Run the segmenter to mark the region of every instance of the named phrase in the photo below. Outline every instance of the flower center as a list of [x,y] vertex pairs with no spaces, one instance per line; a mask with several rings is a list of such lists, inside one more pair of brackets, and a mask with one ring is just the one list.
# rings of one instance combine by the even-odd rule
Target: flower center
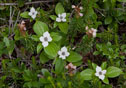
[[32,16],[33,15],[36,13],[32,12]]
[[65,54],[65,52],[62,52],[63,57]]
[[99,72],[99,75],[102,75],[102,72]]
[[63,19],[62,15],[61,17],[60,15],[60,19]]
[[48,38],[46,37],[44,37],[44,41],[48,41]]

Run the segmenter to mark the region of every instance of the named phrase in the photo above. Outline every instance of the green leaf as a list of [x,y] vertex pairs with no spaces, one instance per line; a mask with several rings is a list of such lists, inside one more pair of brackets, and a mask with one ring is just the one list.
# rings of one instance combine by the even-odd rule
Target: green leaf
[[56,20],[57,17],[54,15],[50,15],[50,17],[52,20]]
[[82,56],[79,56],[81,55],[75,52],[71,51],[70,54],[70,56],[68,56],[67,61],[70,62],[77,62],[81,60],[82,58]]
[[[92,7],[91,7],[89,8],[88,9],[88,10],[86,14],[85,13],[85,17],[86,19],[92,17],[90,16],[96,17],[92,15],[94,15],[94,11]],[[96,19],[96,18],[95,17],[95,19]]]
[[125,50],[126,48],[126,44],[121,46],[121,50]]
[[67,34],[68,30],[68,25],[69,24],[65,23],[61,22],[63,23],[58,23],[58,26],[61,31],[66,34]]
[[103,0],[103,2],[106,2],[108,0]]
[[97,66],[95,63],[92,63],[92,66],[95,71]]
[[55,88],[51,86],[53,85],[49,84],[47,84],[43,87],[46,88]]
[[24,83],[23,87],[26,88],[32,88],[32,83],[31,82],[27,82],[25,83]]
[[45,53],[50,56],[52,57],[56,57],[57,55],[57,53],[59,49],[58,45],[52,42],[53,43],[51,43],[46,47],[44,49]]
[[108,78],[106,78],[102,81],[106,84],[109,84],[109,82]]
[[116,1],[122,2],[126,2],[126,0],[118,0]]
[[54,41],[58,41],[62,39],[62,35],[61,37],[60,34],[55,32],[53,32],[50,34],[53,40]]
[[106,76],[112,78],[119,76],[122,72],[123,71],[119,68],[112,66],[110,67],[108,67],[107,70]]
[[42,44],[43,43],[39,43],[37,46],[37,54],[41,51],[43,47]]
[[7,8],[4,6],[0,6],[0,10],[5,10]]
[[50,59],[46,56],[45,52],[42,52],[39,57],[40,58],[40,62],[43,64],[49,61]]
[[62,73],[64,69],[64,63],[62,59],[61,58],[57,58],[56,62],[55,63],[55,72],[58,74]]
[[[40,83],[45,84],[49,84],[50,82],[50,81],[44,78],[41,78],[39,79]],[[45,88],[45,87],[44,86],[44,88]]]
[[83,63],[83,61],[79,61],[77,62],[73,62],[73,65],[78,66],[82,65]]
[[61,3],[58,3],[55,8],[55,12],[57,15],[65,12],[64,8]]
[[57,24],[59,23],[55,22],[54,21],[53,28],[55,28],[59,25]]
[[8,48],[10,45],[9,39],[6,37],[4,37],[3,41]]
[[13,67],[11,70],[16,73],[21,73],[21,70],[17,67]]
[[42,36],[44,32],[45,32],[49,30],[47,25],[44,23],[40,21],[36,21],[36,22],[33,27],[34,31],[37,35]]
[[24,18],[29,18],[31,17],[27,14],[30,13],[26,11],[26,12],[21,13],[20,16]]
[[112,21],[112,17],[107,17],[105,20],[105,24],[110,24]]
[[18,1],[18,5],[19,7],[23,7],[24,5],[24,0],[16,0]]
[[36,69],[37,68],[37,64],[36,59],[33,55],[32,58],[32,64],[31,65],[33,69]]
[[32,71],[28,70],[24,70],[24,72],[23,77],[25,81],[30,81],[32,78],[32,74],[33,76]]
[[98,51],[96,51],[92,54],[95,55],[99,55],[101,53]]
[[112,45],[111,42],[107,42],[107,46],[111,46]]
[[41,71],[45,77],[47,77],[51,76],[50,72],[46,69],[42,69]]
[[37,35],[33,35],[32,34],[31,39],[35,41],[39,41],[39,37]]
[[4,44],[5,46],[4,42],[0,42],[0,50],[4,49]]
[[107,62],[103,62],[101,66],[102,69],[106,69],[107,65]]
[[10,56],[13,52],[14,50],[14,48],[15,42],[12,40],[10,40],[10,46],[8,46],[8,52]]
[[83,80],[91,80],[92,78],[93,72],[95,72],[91,69],[85,69],[87,70],[83,70],[80,74],[80,78]]
[[102,88],[112,88],[114,86],[110,85],[103,85]]

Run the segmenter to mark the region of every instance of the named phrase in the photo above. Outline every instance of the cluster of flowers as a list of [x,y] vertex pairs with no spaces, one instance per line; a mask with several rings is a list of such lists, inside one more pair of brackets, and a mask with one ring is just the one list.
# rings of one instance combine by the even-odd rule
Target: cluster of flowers
[[[51,43],[52,39],[49,33],[50,32],[46,32],[42,34],[44,35],[40,37],[40,41],[42,42],[43,47],[47,47],[49,44],[50,41]],[[60,51],[58,51],[59,58],[66,59],[66,57],[67,57],[71,54],[66,50],[68,49],[64,46],[65,47],[62,47]],[[56,19],[57,22],[66,22],[66,13],[61,13],[63,14],[58,14],[58,17]],[[38,12],[35,10],[36,9],[32,7],[30,10],[29,15],[30,16],[34,19],[35,19]]]
[[[58,17],[56,19],[57,22],[66,22],[66,13],[61,13],[63,14],[58,14]],[[34,19],[35,19],[38,12],[36,11],[34,7],[33,7],[29,10],[31,11],[27,14],[30,16]]]
[[[58,22],[66,22],[66,13],[62,13],[57,15],[59,16],[56,18],[57,23]],[[38,12],[36,11],[34,7],[33,7],[29,10],[31,11],[27,14],[30,16],[34,19],[35,19]],[[82,17],[83,15],[84,14],[80,12],[83,8],[84,7],[80,7],[73,5],[72,4],[72,8],[75,9],[76,13],[80,16]]]
[[83,13],[79,12],[84,8],[82,6],[78,7],[79,6],[72,5],[72,8],[75,9],[75,10],[77,14],[77,15],[82,17],[83,15]]
[[87,26],[86,26],[85,30],[87,31],[86,34],[90,37],[96,37],[96,34],[97,30],[93,28],[88,29],[90,28]]
[[[45,32],[44,31],[43,36],[40,37],[40,41],[42,42],[43,47],[47,47],[49,44],[50,41],[51,43],[52,39],[49,33],[50,32]],[[63,47],[62,47],[60,51],[58,51],[59,58],[66,59],[66,56],[67,58],[70,54],[65,46]]]
[[[52,40],[52,39],[48,31],[46,32],[45,33],[44,31],[43,36],[40,37],[40,41],[42,42],[43,47],[47,47]],[[98,66],[96,67],[96,71],[95,75],[98,77],[100,78],[98,79],[104,80],[105,78],[106,70],[102,70],[102,68]],[[62,49],[58,51],[59,58],[66,59],[66,56],[67,58],[70,54],[67,49],[67,47],[63,46],[65,47],[60,48]],[[89,28],[87,25],[86,28],[85,28],[87,32],[85,33],[89,36],[96,37],[96,34],[97,30],[93,28],[89,29]],[[57,22],[66,22],[66,13],[61,13],[63,14],[58,14],[58,17],[56,19]],[[30,10],[29,15],[30,16],[34,19],[35,19],[38,12],[32,7]],[[76,12],[79,16],[83,16],[82,12],[81,14],[80,11],[80,10],[84,9],[81,7],[77,7],[79,6],[72,5],[72,8],[74,8]],[[75,71],[76,67],[76,65],[75,67],[72,63],[70,63],[64,68],[69,69],[74,69]]]

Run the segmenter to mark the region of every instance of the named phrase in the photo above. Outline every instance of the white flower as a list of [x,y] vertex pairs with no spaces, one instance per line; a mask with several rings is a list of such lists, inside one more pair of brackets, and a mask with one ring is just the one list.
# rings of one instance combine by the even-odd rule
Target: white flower
[[57,22],[66,22],[66,13],[61,13],[63,14],[58,14],[58,17],[56,19]]
[[51,42],[52,40],[51,36],[50,36],[49,32],[45,32],[44,31],[43,36],[40,37],[40,41],[42,42],[43,47],[47,47],[48,46],[48,42]]
[[98,79],[104,80],[106,72],[106,70],[102,70],[102,68],[98,66],[96,67],[96,71],[95,75],[98,77],[100,78]]
[[91,28],[93,37],[96,37],[96,34],[97,30],[93,28]]
[[76,6],[74,5],[72,5],[72,8],[76,8]]
[[75,46],[71,49],[74,50],[75,50],[76,46]]
[[82,18],[83,14],[83,13],[79,13],[79,14]]
[[82,10],[83,8],[81,5],[79,9]]
[[88,26],[87,27],[86,25],[85,30],[88,30]]
[[36,18],[37,12],[33,6],[30,10],[30,12],[28,13],[34,20]]
[[60,51],[58,51],[59,58],[66,59],[66,57],[67,57],[71,54],[66,50],[68,49],[64,46],[65,47],[62,47]]
[[97,30],[93,28],[88,29],[90,28],[87,26],[85,28],[86,32],[87,30],[86,34],[90,35],[88,36],[92,35],[92,37],[96,37]]
[[75,71],[76,67],[77,66],[75,66],[71,63],[70,63],[66,66],[64,67],[67,69],[74,69]]
[[72,5],[72,8],[75,9],[76,13],[81,17],[83,16],[83,13],[79,12],[84,8],[82,6],[78,7],[79,6]]

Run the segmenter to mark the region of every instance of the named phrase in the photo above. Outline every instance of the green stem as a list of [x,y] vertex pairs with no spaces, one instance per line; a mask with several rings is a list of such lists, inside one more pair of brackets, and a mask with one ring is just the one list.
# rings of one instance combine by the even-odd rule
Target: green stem
[[110,62],[113,66],[114,65],[113,60],[113,58],[110,58]]
[[53,88],[57,88],[56,87],[52,80],[51,81],[51,77],[48,77],[48,79],[51,83],[53,87]]

